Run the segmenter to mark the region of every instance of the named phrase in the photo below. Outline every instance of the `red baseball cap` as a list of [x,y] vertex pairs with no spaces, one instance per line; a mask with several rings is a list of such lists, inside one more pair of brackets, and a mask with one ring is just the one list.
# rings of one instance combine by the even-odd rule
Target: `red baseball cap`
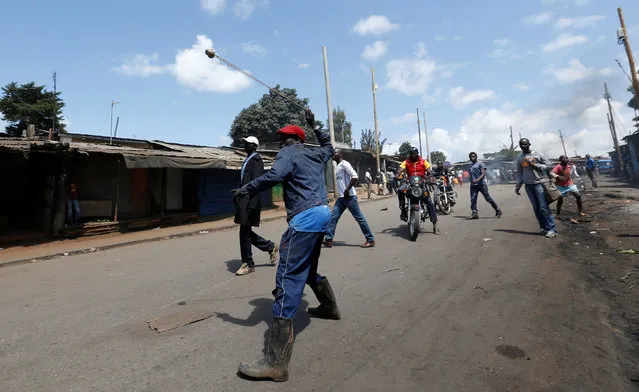
[[284,127],[277,131],[277,134],[292,135],[296,136],[303,142],[305,141],[306,135],[305,131],[300,127],[296,125],[289,125]]

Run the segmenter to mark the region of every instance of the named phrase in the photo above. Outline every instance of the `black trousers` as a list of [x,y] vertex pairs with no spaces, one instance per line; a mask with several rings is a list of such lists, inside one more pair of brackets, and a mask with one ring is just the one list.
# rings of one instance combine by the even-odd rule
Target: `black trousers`
[[267,252],[272,252],[276,244],[271,241],[267,240],[255,233],[250,225],[240,225],[239,237],[240,239],[240,248],[242,263],[246,263],[249,267],[253,267],[254,263],[252,255],[252,246],[255,246],[262,251]]

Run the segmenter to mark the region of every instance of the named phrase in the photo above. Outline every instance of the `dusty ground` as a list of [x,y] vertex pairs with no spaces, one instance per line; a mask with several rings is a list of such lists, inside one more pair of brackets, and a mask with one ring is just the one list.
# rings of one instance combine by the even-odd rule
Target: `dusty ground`
[[[320,269],[332,282],[343,314],[342,321],[310,320],[303,310],[317,301],[308,289],[294,323],[297,337],[288,383],[250,382],[235,376],[237,362],[260,357],[270,315],[274,268],[267,263],[265,254],[256,254],[257,272],[238,279],[232,273],[239,266],[236,231],[232,230],[143,244],[0,269],[0,391],[438,391],[579,391],[636,391],[637,338],[636,293],[639,275],[628,275],[623,283],[619,279],[636,266],[639,255],[615,253],[617,249],[637,248],[636,238],[618,236],[639,234],[633,212],[637,202],[624,200],[635,189],[623,189],[621,200],[603,196],[604,192],[586,195],[593,222],[560,222],[561,237],[553,241],[540,237],[527,198],[515,196],[511,185],[490,187],[505,213],[501,220],[494,219],[486,204],[480,200],[480,220],[468,222],[468,186],[459,189],[462,200],[451,216],[441,217],[442,237],[424,232],[414,244],[407,240],[406,226],[398,220],[396,200],[375,201],[361,205],[379,243],[375,249],[363,250],[357,246],[364,241],[353,219],[346,213],[338,227],[335,248],[323,250]],[[159,334],[148,328],[147,321],[155,320],[201,321]],[[269,238],[278,238],[286,226],[279,220],[262,225],[258,232]],[[566,213],[574,209],[574,201],[565,202]]]
[[[639,189],[615,182],[602,175],[599,190],[586,192],[584,207],[588,212],[588,217],[578,224],[568,223],[562,237],[564,247],[562,254],[579,268],[589,289],[602,293],[610,304],[609,312],[602,314],[602,323],[615,334],[615,345],[619,350],[619,360],[626,376],[638,384],[639,380],[639,204]],[[625,251],[635,251],[638,253],[619,253]]]

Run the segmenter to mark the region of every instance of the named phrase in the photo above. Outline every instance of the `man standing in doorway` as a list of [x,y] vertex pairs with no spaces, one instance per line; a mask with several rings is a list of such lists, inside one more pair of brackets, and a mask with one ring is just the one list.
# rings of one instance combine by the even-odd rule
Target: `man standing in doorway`
[[331,217],[325,239],[324,245],[329,248],[333,246],[333,241],[337,224],[344,211],[348,209],[358,223],[366,241],[361,247],[364,248],[370,248],[375,246],[375,240],[370,228],[358,205],[356,191],[354,187],[358,179],[358,175],[350,163],[343,158],[343,153],[341,149],[336,149],[333,159],[337,164],[336,175],[338,195],[331,213]]
[[583,208],[581,195],[577,187],[572,180],[572,174],[573,166],[568,163],[568,158],[563,155],[559,157],[560,164],[559,164],[553,168],[552,173],[556,174],[556,185],[562,196],[557,201],[557,211],[556,215],[560,216],[564,197],[568,194],[572,194],[576,200],[579,215],[583,217]]
[[479,161],[478,161],[476,152],[472,152],[468,155],[472,163],[470,169],[471,183],[470,187],[471,207],[471,214],[470,219],[479,219],[477,205],[478,194],[481,193],[485,199],[495,210],[495,218],[501,218],[502,212],[489,193],[487,184],[485,180],[485,177],[487,169],[484,163]]
[[555,222],[548,204],[542,184],[544,177],[547,177],[549,162],[543,154],[530,150],[531,143],[527,138],[522,138],[519,143],[522,153],[517,160],[517,183],[515,191],[517,195],[520,195],[520,188],[525,185],[526,192],[532,205],[534,213],[538,221],[540,229],[540,234],[544,235],[548,238],[553,238],[557,237]]
[[68,194],[67,195],[67,225],[74,225],[79,222],[80,214],[80,210],[78,198],[79,193],[77,181],[75,179],[70,181]]
[[340,315],[332,288],[327,279],[317,272],[318,264],[323,240],[330,218],[325,181],[325,167],[334,154],[329,135],[315,125],[315,118],[310,109],[306,109],[306,119],[308,126],[313,128],[320,146],[311,150],[303,145],[307,135],[303,129],[295,125],[286,126],[277,132],[282,147],[269,171],[236,191],[236,198],[257,194],[282,182],[287,213],[288,227],[281,239],[280,260],[276,276],[276,288],[272,291],[275,298],[272,309],[273,320],[265,356],[261,360],[251,363],[239,363],[238,372],[243,375],[255,379],[270,379],[276,381],[286,381],[288,377],[288,365],[290,361],[294,342],[293,319],[300,305],[306,283],[310,286],[320,303],[319,307],[308,309],[309,314],[316,317],[332,319],[339,319]]
[[[255,266],[252,254],[252,245],[263,251],[269,253],[271,263],[274,264],[277,260],[278,245],[273,242],[265,239],[254,232],[252,227],[258,227],[260,223],[261,205],[261,192],[249,198],[244,198],[237,200],[235,219],[235,223],[240,224],[239,238],[242,263],[241,267],[236,271],[236,275],[241,276],[249,274],[255,271]],[[261,157],[256,151],[260,142],[253,135],[242,139],[244,143],[244,149],[247,154],[247,157],[241,168],[241,187],[263,175],[264,169],[264,165]]]
[[597,166],[595,161],[588,153],[586,156],[586,170],[587,174],[591,181],[594,188],[598,188],[597,179],[596,180],[597,172]]

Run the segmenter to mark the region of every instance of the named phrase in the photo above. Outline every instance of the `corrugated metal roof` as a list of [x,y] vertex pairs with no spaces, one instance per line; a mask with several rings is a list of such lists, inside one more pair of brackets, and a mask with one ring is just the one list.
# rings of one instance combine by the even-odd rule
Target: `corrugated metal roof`
[[[205,160],[210,160],[212,159],[224,161],[225,167],[229,169],[240,170],[247,155],[242,151],[233,149],[225,149],[214,147],[184,145],[159,141],[155,141],[149,142],[165,148],[168,150],[134,148],[136,147],[80,142],[72,142],[68,142],[68,151],[84,154],[98,153],[143,156],[159,156],[200,159]],[[5,138],[0,138],[0,148],[25,152],[34,149],[44,149],[48,147],[61,147],[63,144],[59,142],[53,142],[43,139]],[[268,156],[264,156],[265,166],[269,167],[272,162],[272,158]]]

